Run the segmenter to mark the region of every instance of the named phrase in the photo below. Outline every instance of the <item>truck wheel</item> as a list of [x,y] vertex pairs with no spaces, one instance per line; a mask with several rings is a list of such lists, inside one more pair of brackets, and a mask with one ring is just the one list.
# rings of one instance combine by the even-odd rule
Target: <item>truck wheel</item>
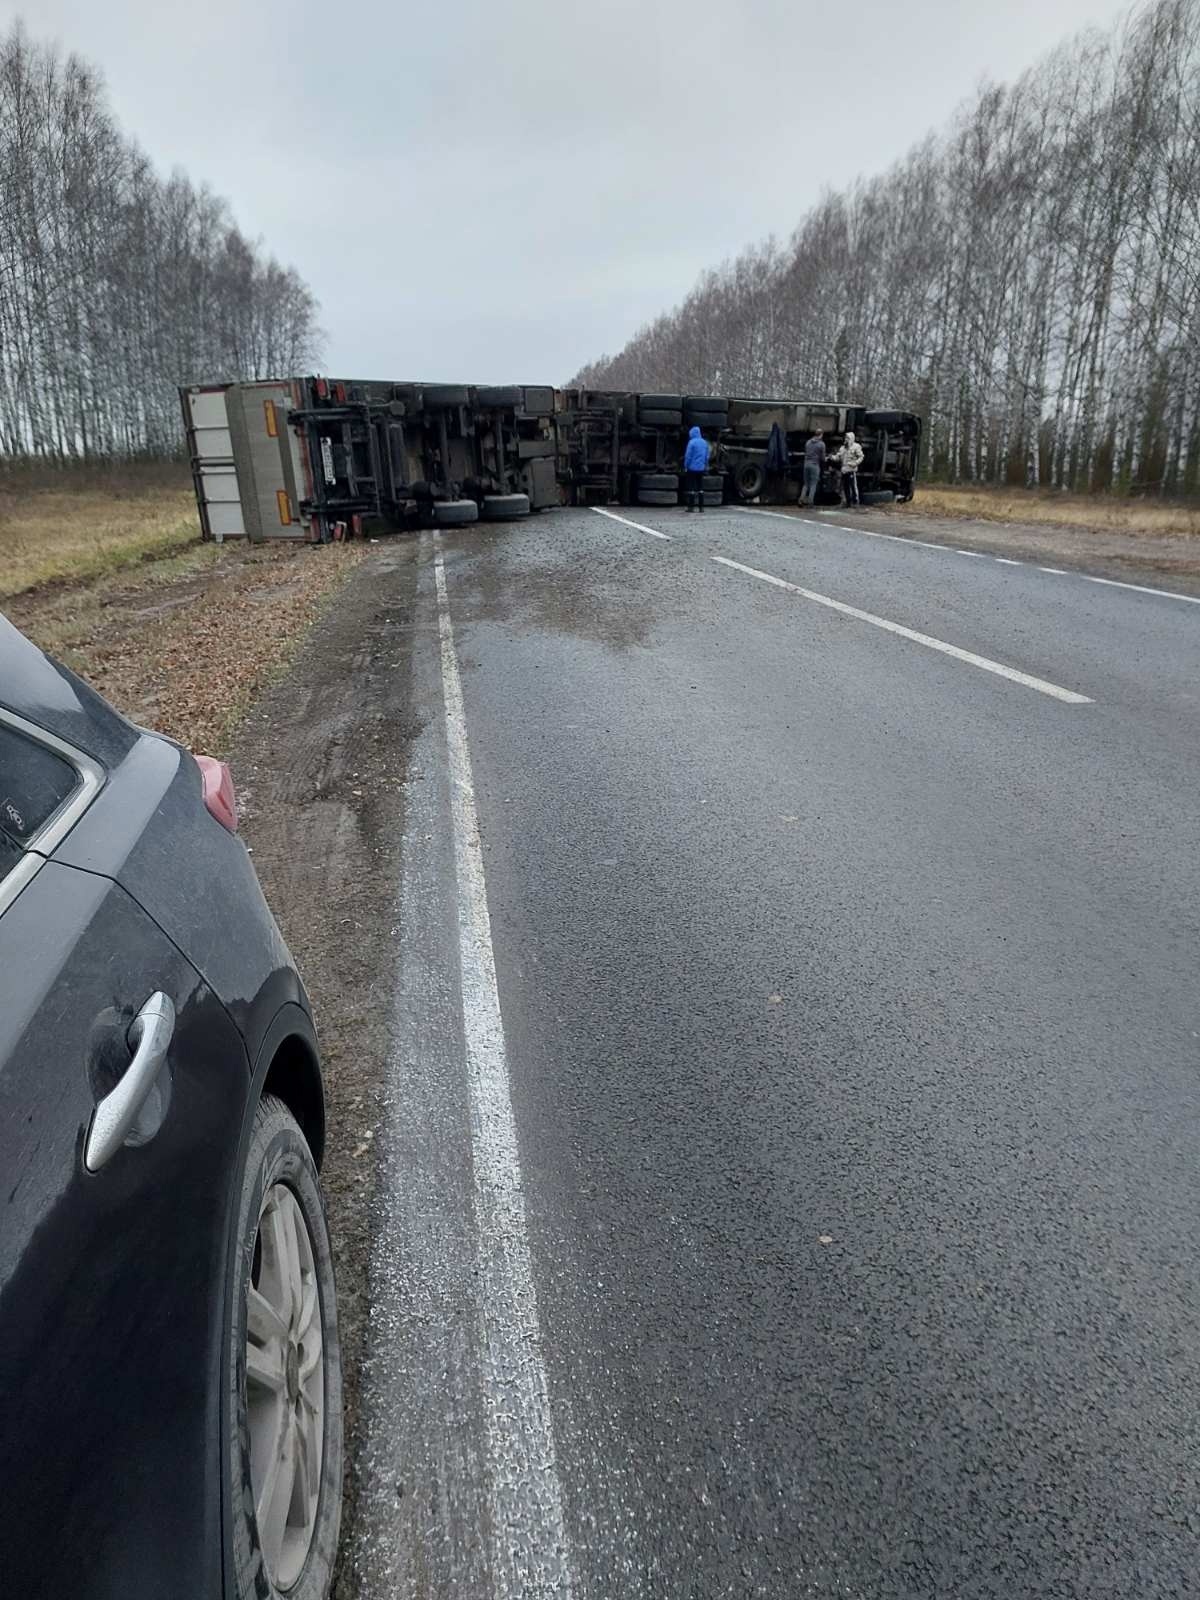
[[463,499],[450,501],[436,502],[434,508],[434,520],[438,525],[449,526],[463,525],[476,522],[479,517],[479,508],[475,501]]
[[756,463],[749,462],[743,464],[735,470],[734,480],[737,493],[743,501],[755,500],[762,491],[765,484],[765,475],[763,467]]
[[685,402],[681,395],[644,393],[638,396],[639,409],[647,408],[664,410],[681,411]]
[[728,402],[725,398],[713,397],[698,397],[688,396],[684,403],[684,410],[691,414],[710,414],[718,416],[726,416],[728,412]]
[[454,385],[427,387],[423,392],[423,402],[426,408],[445,408],[469,404],[470,400],[469,392],[466,386]]
[[881,429],[892,429],[902,426],[904,421],[904,414],[894,410],[879,410],[875,411],[867,411],[865,415],[865,426]]
[[892,490],[884,491],[869,491],[861,494],[861,504],[865,506],[873,506],[893,503],[896,497]]
[[522,408],[524,403],[524,392],[519,386],[477,387],[476,392],[476,404],[483,408]]
[[703,499],[705,507],[720,507],[723,503],[723,494],[719,491],[710,491],[706,490],[703,495]]
[[670,491],[675,494],[678,490],[679,482],[678,476],[674,474],[658,473],[643,473],[638,475],[637,484],[638,490]]
[[650,425],[674,427],[682,427],[682,411],[642,407],[639,411],[639,422],[645,425]]
[[713,493],[722,494],[724,487],[724,476],[719,474],[706,474],[703,480],[703,488],[705,493]]
[[661,506],[674,506],[678,504],[678,491],[638,489],[637,499],[639,504]]
[[486,520],[511,520],[528,515],[530,511],[530,498],[522,493],[507,494],[485,496],[482,505],[482,517]]

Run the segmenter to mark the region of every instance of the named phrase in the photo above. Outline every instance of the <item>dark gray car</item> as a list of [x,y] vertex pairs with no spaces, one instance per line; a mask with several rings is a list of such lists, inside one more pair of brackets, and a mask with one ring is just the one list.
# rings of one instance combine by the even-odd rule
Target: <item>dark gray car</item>
[[0,618],[0,1438],[0,1541],[5,1595],[83,1600],[323,1598],[329,1589],[340,1515],[342,1460],[341,1379],[332,1265],[318,1175],[324,1142],[324,1096],[316,1039],[306,994],[239,837],[228,771],[132,724]]

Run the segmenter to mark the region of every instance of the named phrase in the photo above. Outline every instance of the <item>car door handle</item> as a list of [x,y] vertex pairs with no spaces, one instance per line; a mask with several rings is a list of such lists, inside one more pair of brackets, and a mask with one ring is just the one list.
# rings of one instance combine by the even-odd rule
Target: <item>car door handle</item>
[[[176,1016],[174,1004],[166,993],[158,991],[145,1003],[130,1026],[128,1038],[134,1049],[132,1060],[117,1085],[97,1104],[88,1133],[85,1150],[85,1164],[89,1172],[98,1172],[137,1130],[136,1125],[150,1095],[157,1085],[167,1057],[174,1031]],[[142,1129],[138,1144],[154,1134],[161,1122],[161,1114],[151,1129]]]

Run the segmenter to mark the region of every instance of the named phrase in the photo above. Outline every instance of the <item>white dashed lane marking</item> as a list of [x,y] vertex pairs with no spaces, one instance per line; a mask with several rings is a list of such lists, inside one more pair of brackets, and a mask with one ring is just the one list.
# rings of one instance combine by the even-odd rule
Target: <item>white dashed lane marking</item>
[[716,562],[862,622],[1071,705],[1092,704],[1090,698],[1052,683],[858,608],[726,557],[714,556]]

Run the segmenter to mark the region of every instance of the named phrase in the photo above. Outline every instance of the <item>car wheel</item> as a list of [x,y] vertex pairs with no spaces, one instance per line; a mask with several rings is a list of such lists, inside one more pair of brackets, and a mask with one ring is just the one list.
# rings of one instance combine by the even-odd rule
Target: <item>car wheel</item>
[[268,1095],[257,1106],[236,1213],[228,1353],[231,1538],[237,1600],[326,1600],[332,1581],[341,1515],[343,1460],[342,1381],[333,1264],[316,1166],[300,1128],[282,1101]]

